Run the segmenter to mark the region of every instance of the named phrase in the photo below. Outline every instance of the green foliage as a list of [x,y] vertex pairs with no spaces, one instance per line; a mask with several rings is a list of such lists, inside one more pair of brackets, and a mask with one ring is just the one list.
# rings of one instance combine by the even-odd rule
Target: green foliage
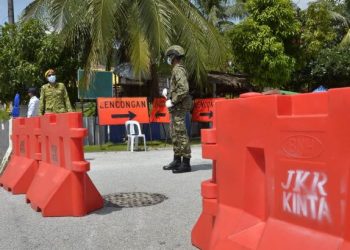
[[333,47],[335,48],[325,49],[320,52],[312,66],[311,74],[315,82],[322,84],[328,87],[334,87],[349,86],[350,82],[350,47]]
[[334,29],[333,24],[333,20],[331,14],[329,10],[330,7],[328,2],[322,1],[310,3],[309,8],[302,13],[303,27],[303,31],[301,37],[303,53],[306,61],[314,59],[319,53],[322,49],[332,47],[330,46],[335,45],[335,39],[337,35]]
[[32,21],[27,23],[21,27],[18,27],[14,25],[6,25],[0,28],[0,92],[3,100],[7,101],[11,100],[17,91],[24,93],[26,86],[34,86],[40,83],[40,73],[38,65],[35,61],[37,60],[36,56],[38,47],[40,47],[40,44],[45,32],[42,28],[38,26],[36,22]]
[[72,50],[68,48],[64,49],[59,40],[58,35],[54,33],[48,34],[43,24],[34,19],[16,25],[10,25],[0,26],[0,87],[1,99],[5,101],[11,101],[17,91],[21,94],[22,100],[26,101],[27,95],[27,88],[32,87],[40,88],[45,82],[44,73],[48,68],[55,68],[58,74],[58,80],[64,82],[73,87],[73,83],[76,76],[76,71],[78,67],[78,61],[72,54]]
[[[97,65],[106,65],[112,51],[117,47],[122,62],[131,62],[134,68],[135,76],[140,78],[151,73],[150,70],[152,65],[158,65],[163,62],[163,54],[167,47],[173,44],[183,45],[187,52],[186,61],[189,71],[199,85],[205,83],[206,67],[208,60],[221,66],[226,59],[226,51],[222,44],[221,37],[215,27],[207,22],[207,21],[190,1],[184,0],[131,0],[127,1],[119,0],[77,0],[73,1],[63,0],[34,0],[31,5],[27,7],[25,14],[26,18],[35,16],[41,18],[49,16],[52,24],[69,45],[80,43],[89,45],[84,48],[87,56],[85,68],[87,75],[91,68]],[[46,8],[46,12],[41,11]]]
[[286,82],[289,80],[294,67],[295,61],[292,57],[287,56],[284,52],[284,48],[283,43],[273,36],[272,31],[267,25],[259,25],[253,19],[249,19],[238,25],[231,34],[232,42],[232,47],[236,63],[242,71],[249,74],[253,82],[260,86],[277,86]]
[[1,110],[0,111],[0,122],[3,121],[9,120],[10,118],[10,116],[8,112]]
[[291,1],[287,0],[251,0],[247,2],[247,8],[251,18],[260,25],[265,25],[269,27],[273,35],[280,40],[287,41],[294,38],[298,36],[300,31],[300,24],[296,18],[296,12],[293,7]]
[[241,71],[248,73],[253,83],[259,86],[279,86],[284,84],[289,81],[295,68],[296,61],[292,52],[293,43],[299,34],[300,30],[300,24],[296,18],[296,14],[291,2],[287,0],[250,0],[247,4],[247,8],[250,15],[247,19],[235,26],[229,34],[231,40],[235,66]]
[[245,6],[245,0],[193,0],[193,1],[200,11],[209,22],[216,26],[219,30],[223,31],[227,30],[231,28],[233,24],[233,20],[243,19],[247,14]]

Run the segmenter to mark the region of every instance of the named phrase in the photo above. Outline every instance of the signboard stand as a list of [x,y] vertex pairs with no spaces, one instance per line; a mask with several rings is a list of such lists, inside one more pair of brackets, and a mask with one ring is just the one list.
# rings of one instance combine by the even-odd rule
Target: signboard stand
[[164,123],[161,123],[164,133],[165,137],[165,146],[166,146],[168,138]]
[[164,132],[165,138],[165,146],[166,146],[168,138],[165,127],[164,123],[170,123],[170,115],[168,110],[165,105],[166,99],[163,97],[159,98],[154,98],[152,105],[152,109],[150,117],[150,122],[153,123],[157,123],[161,124],[162,127]]
[[151,123],[149,123],[149,132],[151,142],[153,139],[152,138],[152,134]]

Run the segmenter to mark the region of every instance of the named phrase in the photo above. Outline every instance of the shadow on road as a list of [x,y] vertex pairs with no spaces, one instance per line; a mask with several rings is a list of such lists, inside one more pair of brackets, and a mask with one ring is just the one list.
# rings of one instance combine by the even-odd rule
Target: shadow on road
[[192,172],[206,170],[211,170],[212,168],[212,164],[201,164],[199,165],[194,165],[190,166],[192,167]]
[[106,215],[117,211],[121,211],[122,209],[122,207],[112,206],[114,207],[107,205],[109,204],[104,204],[104,207],[99,210],[96,211],[91,214],[104,215]]

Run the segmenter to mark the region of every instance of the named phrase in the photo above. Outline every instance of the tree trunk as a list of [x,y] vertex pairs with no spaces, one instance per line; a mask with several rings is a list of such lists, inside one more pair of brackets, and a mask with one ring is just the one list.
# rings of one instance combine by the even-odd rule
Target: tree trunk
[[150,90],[149,95],[150,99],[152,102],[154,98],[160,96],[159,83],[159,79],[157,69],[157,65],[154,63],[152,63],[150,67],[151,78],[149,92]]
[[13,24],[15,23],[14,18],[14,5],[13,0],[8,0],[8,18],[9,24]]

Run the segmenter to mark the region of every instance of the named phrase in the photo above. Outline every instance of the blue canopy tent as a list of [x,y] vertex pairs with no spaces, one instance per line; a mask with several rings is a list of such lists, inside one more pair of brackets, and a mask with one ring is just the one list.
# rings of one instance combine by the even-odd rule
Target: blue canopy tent
[[315,92],[325,92],[328,90],[323,86],[321,85],[314,90],[312,91]]

